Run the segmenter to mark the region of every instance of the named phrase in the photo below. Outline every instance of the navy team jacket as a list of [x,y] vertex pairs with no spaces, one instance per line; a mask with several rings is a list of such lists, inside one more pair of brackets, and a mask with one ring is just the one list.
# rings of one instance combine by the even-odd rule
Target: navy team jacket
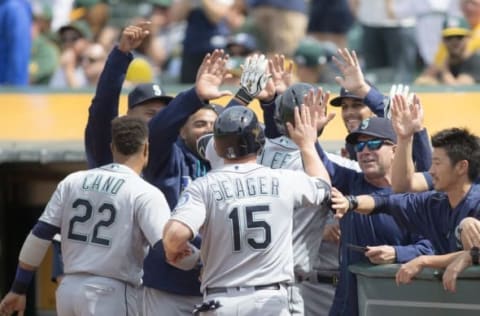
[[[178,131],[190,115],[204,105],[198,98],[193,88],[178,95],[169,105],[150,121],[150,149],[149,164],[144,173],[144,178],[149,182],[158,187],[164,194],[171,209],[175,206],[180,193],[189,182],[197,177],[205,174],[210,167],[208,163],[200,159],[188,149],[178,137]],[[91,168],[110,163],[113,159],[110,150],[111,134],[110,127],[111,120],[118,115],[118,106],[121,89],[128,66],[133,58],[132,54],[126,54],[114,48],[110,54],[97,86],[96,94],[89,109],[89,116],[85,133],[85,143],[88,165]],[[150,251],[144,262],[144,274],[143,281],[145,286],[177,294],[190,295],[200,295],[199,271],[194,269],[186,272],[178,269],[166,263],[163,251]],[[194,243],[198,246],[200,241],[197,237]]]
[[[434,254],[432,243],[428,240],[399,226],[393,217],[386,214],[364,215],[349,211],[340,221],[340,227],[342,234],[340,246],[340,278],[330,315],[358,315],[357,300],[357,290],[356,278],[348,269],[349,265],[361,262],[369,262],[364,254],[353,251],[347,247],[347,243],[364,246],[391,245],[396,249],[396,263],[402,263],[407,262],[420,255]],[[332,185],[337,188],[344,194],[360,195],[365,194],[376,194],[385,196],[393,193],[390,186],[382,188],[374,186],[366,181],[363,173],[339,166],[329,160],[318,144],[317,149],[325,166],[331,177]]]

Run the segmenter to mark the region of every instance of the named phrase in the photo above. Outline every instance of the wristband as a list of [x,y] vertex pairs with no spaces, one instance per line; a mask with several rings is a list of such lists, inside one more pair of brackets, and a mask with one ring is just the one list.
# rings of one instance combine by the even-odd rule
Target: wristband
[[30,283],[35,273],[35,271],[25,269],[19,266],[18,265],[14,281],[11,288],[11,292],[22,295],[27,293],[28,288]]
[[475,265],[479,265],[480,257],[480,252],[479,247],[475,247],[477,246],[473,247],[472,247],[470,251],[470,255],[472,259],[472,264]]
[[358,201],[356,196],[352,195],[349,195],[345,197],[349,203],[349,207],[348,207],[347,211],[351,211],[354,210],[358,208]]
[[237,92],[234,97],[237,99],[238,99],[247,105],[254,99],[250,95],[242,86]]

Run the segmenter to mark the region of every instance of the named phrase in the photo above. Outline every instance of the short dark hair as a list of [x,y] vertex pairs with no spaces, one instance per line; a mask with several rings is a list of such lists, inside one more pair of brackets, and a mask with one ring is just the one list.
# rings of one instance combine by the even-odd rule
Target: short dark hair
[[114,119],[111,124],[112,139],[112,143],[118,152],[124,155],[132,155],[139,152],[148,139],[148,124],[139,118],[130,116],[122,116]]
[[480,138],[472,133],[467,129],[463,128],[449,128],[441,131],[432,136],[432,146],[435,148],[443,148],[446,152],[453,165],[462,160],[467,160],[469,164],[468,176],[471,181],[475,181],[479,174],[480,164]]

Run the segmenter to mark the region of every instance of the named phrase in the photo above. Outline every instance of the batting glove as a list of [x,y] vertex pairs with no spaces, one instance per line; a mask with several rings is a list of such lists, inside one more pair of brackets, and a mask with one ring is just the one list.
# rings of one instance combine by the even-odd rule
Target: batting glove
[[270,76],[267,73],[268,60],[265,57],[265,55],[259,55],[255,54],[246,60],[240,80],[240,85],[241,87],[236,94],[235,97],[239,99],[243,102],[247,104],[251,102],[265,87]]
[[413,102],[414,93],[409,93],[409,87],[408,85],[398,84],[393,84],[390,90],[388,102],[387,100],[384,110],[384,117],[388,119],[391,119],[391,104],[392,106],[394,96],[399,94],[402,95],[406,98],[408,106],[409,104],[410,106]]

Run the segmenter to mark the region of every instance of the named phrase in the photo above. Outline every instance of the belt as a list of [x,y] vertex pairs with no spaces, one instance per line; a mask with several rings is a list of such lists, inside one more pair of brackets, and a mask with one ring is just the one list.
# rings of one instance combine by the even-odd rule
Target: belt
[[218,287],[206,288],[206,295],[221,293],[226,293],[230,291],[228,290],[233,290],[240,291],[246,289],[252,289],[252,287],[255,291],[262,290],[278,290],[281,288],[280,283],[274,283],[270,284],[253,286],[247,286],[227,287]]
[[305,281],[309,281],[314,283],[316,282],[325,284],[329,284],[335,287],[336,287],[339,281],[339,277],[336,274],[329,276],[322,275],[318,273],[312,277],[308,276],[308,277],[301,276],[299,275],[295,275],[295,279],[296,283],[300,283]]

